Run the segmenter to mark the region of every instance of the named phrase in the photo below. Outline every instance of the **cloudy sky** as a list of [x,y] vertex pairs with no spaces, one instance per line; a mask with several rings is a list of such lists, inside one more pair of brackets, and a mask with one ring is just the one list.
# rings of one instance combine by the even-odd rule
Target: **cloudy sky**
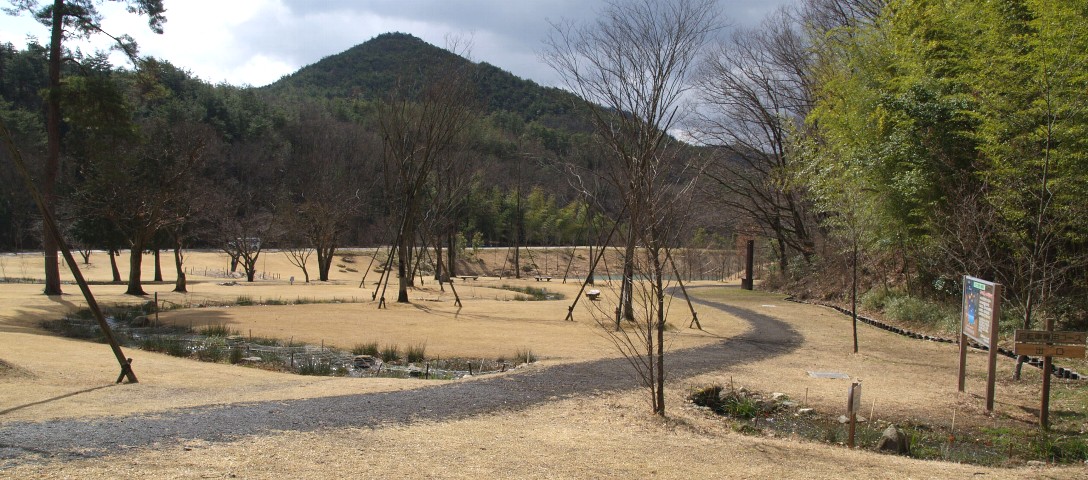
[[[381,33],[397,31],[413,34],[432,44],[444,46],[449,35],[471,38],[473,60],[483,61],[546,85],[557,85],[554,73],[539,60],[538,53],[550,28],[548,21],[589,21],[603,3],[599,0],[186,0],[165,0],[167,22],[164,35],[151,34],[145,19],[125,12],[118,2],[103,2],[104,29],[114,35],[126,33],[136,38],[143,54],[165,59],[209,82],[263,86],[304,66],[368,40]],[[0,13],[0,42],[10,42],[20,49],[31,35],[44,44],[48,39],[48,30],[25,13],[15,17]],[[725,18],[738,25],[753,25],[778,6],[793,0],[719,0]],[[98,49],[109,45],[99,38]],[[96,48],[84,45],[85,52]]]

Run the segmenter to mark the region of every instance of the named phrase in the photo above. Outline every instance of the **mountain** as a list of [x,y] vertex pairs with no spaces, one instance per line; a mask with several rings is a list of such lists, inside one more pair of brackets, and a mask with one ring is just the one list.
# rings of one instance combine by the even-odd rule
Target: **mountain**
[[548,124],[574,126],[574,109],[578,102],[577,97],[561,89],[541,86],[530,80],[523,79],[487,63],[475,63],[406,33],[386,33],[340,53],[326,57],[262,88],[273,94],[295,94],[333,98],[359,98],[373,100],[381,98],[394,87],[399,78],[414,75],[434,76],[436,66],[450,60],[460,62],[473,69],[478,99],[488,113],[503,111],[516,113],[527,122],[538,121]]

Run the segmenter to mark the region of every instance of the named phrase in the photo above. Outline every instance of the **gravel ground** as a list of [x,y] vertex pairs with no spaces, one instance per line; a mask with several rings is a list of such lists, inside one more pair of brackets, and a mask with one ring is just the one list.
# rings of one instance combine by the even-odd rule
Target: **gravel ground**
[[[637,380],[626,359],[621,358],[526,370],[513,374],[444,384],[406,391],[330,397],[290,401],[251,403],[186,409],[165,413],[93,420],[64,420],[11,423],[0,427],[0,469],[42,458],[76,458],[101,456],[125,448],[170,446],[193,440],[217,442],[277,431],[314,431],[327,428],[371,427],[425,420],[448,420],[500,411],[514,411],[559,398],[589,393],[639,388]],[[801,344],[801,336],[784,322],[752,311],[715,302],[692,298],[693,302],[730,313],[750,323],[753,329],[744,335],[704,347],[672,351],[666,354],[666,371],[670,381],[746,363],[759,361],[790,352]]]

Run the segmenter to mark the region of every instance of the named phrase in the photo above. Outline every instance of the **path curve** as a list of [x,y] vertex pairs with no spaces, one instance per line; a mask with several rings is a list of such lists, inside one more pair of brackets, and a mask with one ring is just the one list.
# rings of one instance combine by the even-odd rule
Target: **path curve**
[[[166,446],[196,439],[214,442],[225,441],[276,431],[313,431],[328,428],[371,427],[425,420],[450,420],[499,411],[515,411],[559,398],[589,393],[628,390],[640,387],[626,359],[620,358],[561,365],[490,378],[450,383],[404,391],[199,407],[139,415],[86,420],[70,419],[39,422],[14,422],[0,426],[0,468],[44,457],[77,458],[103,456],[121,447]],[[671,351],[666,354],[666,378],[671,381],[747,363],[761,361],[790,352],[800,345],[802,336],[783,321],[746,309],[698,298],[693,295],[692,302],[729,313],[751,324],[751,330],[742,335],[707,346]]]

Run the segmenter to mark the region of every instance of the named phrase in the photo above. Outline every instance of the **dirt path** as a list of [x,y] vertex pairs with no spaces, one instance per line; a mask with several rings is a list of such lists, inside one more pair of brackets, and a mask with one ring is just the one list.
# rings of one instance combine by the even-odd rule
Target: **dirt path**
[[[450,420],[499,411],[520,410],[549,400],[597,392],[627,390],[639,387],[636,379],[625,359],[611,359],[558,366],[503,376],[476,379],[406,391],[186,409],[169,413],[94,420],[59,420],[33,423],[21,422],[0,426],[0,458],[10,465],[30,461],[39,456],[67,458],[93,457],[115,452],[119,448],[163,446],[190,440],[224,441],[276,431],[308,431],[346,427],[371,427],[425,420]],[[784,322],[749,310],[693,298],[698,303],[725,311],[751,324],[752,329],[744,335],[707,346],[670,352],[666,360],[669,379],[673,381],[717,369],[763,360],[790,352],[801,344],[801,336]]]

